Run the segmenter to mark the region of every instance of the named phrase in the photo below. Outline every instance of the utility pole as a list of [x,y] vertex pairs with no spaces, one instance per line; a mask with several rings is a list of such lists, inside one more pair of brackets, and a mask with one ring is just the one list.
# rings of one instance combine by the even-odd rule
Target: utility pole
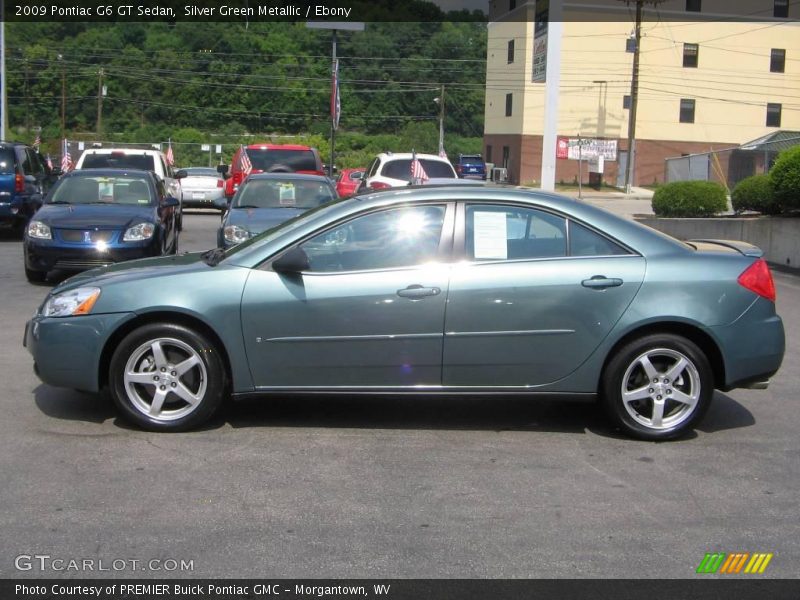
[[440,97],[433,100],[438,103],[440,108],[439,123],[439,143],[438,152],[441,157],[444,157],[445,153],[444,146],[444,126],[445,104],[445,87],[442,83]]
[[66,90],[65,67],[63,63],[63,55],[58,54],[58,59],[61,63],[61,84],[62,89],[61,116],[61,139],[63,140],[65,137],[66,104]]
[[628,154],[625,177],[625,193],[630,194],[633,181],[633,176],[635,163],[636,125],[638,101],[639,68],[640,56],[642,14],[644,3],[656,5],[665,0],[622,0],[629,4],[634,1],[636,5],[636,11],[634,35],[634,52],[632,72],[629,115],[627,144]]
[[96,133],[99,141],[102,135],[101,124],[102,126],[102,113],[103,91],[103,85],[104,69],[100,67],[98,74],[98,83],[97,106]]

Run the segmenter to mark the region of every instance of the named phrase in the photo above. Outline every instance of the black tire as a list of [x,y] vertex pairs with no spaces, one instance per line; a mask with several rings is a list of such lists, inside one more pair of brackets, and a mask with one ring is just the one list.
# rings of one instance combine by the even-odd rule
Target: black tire
[[[605,367],[601,385],[601,395],[605,410],[612,421],[629,435],[644,440],[664,440],[679,437],[695,425],[708,410],[714,392],[714,377],[709,361],[701,349],[690,340],[678,335],[664,333],[648,335],[631,341],[618,350]],[[670,380],[673,374],[677,375],[675,381]],[[628,397],[623,399],[623,388]]]
[[28,282],[33,283],[42,283],[46,280],[47,272],[43,271],[33,270],[25,267],[25,275]]
[[[109,371],[109,389],[115,403],[126,420],[144,429],[152,431],[183,431],[197,427],[209,419],[219,409],[227,389],[226,373],[221,355],[213,343],[203,334],[191,328],[175,324],[155,323],[142,326],[126,336],[118,346],[111,359]],[[157,355],[156,343],[162,356]]]

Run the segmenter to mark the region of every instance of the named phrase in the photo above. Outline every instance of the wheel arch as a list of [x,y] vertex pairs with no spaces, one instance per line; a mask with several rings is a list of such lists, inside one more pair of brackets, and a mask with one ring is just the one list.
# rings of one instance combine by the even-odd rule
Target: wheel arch
[[670,334],[679,335],[688,339],[697,345],[704,353],[710,364],[714,380],[714,388],[724,387],[726,380],[724,359],[721,351],[716,341],[698,325],[680,321],[661,321],[646,324],[629,331],[617,341],[606,355],[597,384],[597,391],[602,394],[602,383],[608,364],[611,360],[623,346],[635,339],[654,334]]
[[108,377],[111,359],[115,349],[127,335],[136,329],[145,325],[156,323],[178,324],[195,329],[212,340],[219,350],[222,358],[229,387],[232,381],[232,372],[228,350],[220,337],[211,326],[198,317],[186,313],[162,310],[142,314],[121,324],[107,339],[100,356],[98,375],[98,385],[100,390],[108,386]]

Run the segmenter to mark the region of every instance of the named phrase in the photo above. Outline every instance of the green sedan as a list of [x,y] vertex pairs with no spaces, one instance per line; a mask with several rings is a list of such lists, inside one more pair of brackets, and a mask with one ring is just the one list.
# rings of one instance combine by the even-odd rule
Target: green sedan
[[759,249],[742,242],[709,240],[684,243],[592,206],[544,192],[502,187],[422,186],[368,193],[313,209],[231,249],[143,260],[97,269],[72,277],[52,290],[25,330],[25,345],[34,357],[36,374],[47,384],[96,392],[108,389],[123,417],[147,430],[168,431],[192,429],[210,418],[225,400],[255,395],[372,394],[526,395],[532,398],[599,399],[615,426],[635,437],[652,440],[673,438],[696,425],[708,408],[715,388],[764,387],[780,366],[784,352],[784,329],[775,309],[775,284]]

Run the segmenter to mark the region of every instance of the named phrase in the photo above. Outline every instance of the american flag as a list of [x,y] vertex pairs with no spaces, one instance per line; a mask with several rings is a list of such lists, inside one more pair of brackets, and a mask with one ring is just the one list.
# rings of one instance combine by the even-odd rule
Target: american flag
[[251,161],[244,146],[240,144],[240,150],[238,162],[239,162],[239,170],[243,173],[245,178],[252,172],[253,166]]
[[170,166],[174,166],[174,157],[173,150],[171,145],[171,141],[170,140],[168,147],[165,158],[167,162]]
[[338,128],[341,110],[339,83],[339,64],[338,59],[334,61],[331,93],[330,112],[331,112],[332,124],[334,131]]
[[47,168],[48,167],[51,171],[53,168],[53,163],[50,154],[48,153],[46,157]]
[[62,150],[61,169],[63,173],[69,172],[73,167],[73,162],[69,150],[68,140],[65,138],[62,144]]
[[39,133],[37,133],[36,137],[33,144],[34,148],[38,151],[39,147],[41,144],[41,138]]
[[415,153],[412,158],[411,169],[411,173],[412,183],[419,184],[424,182],[428,180],[429,178],[427,174],[420,161],[417,158]]

